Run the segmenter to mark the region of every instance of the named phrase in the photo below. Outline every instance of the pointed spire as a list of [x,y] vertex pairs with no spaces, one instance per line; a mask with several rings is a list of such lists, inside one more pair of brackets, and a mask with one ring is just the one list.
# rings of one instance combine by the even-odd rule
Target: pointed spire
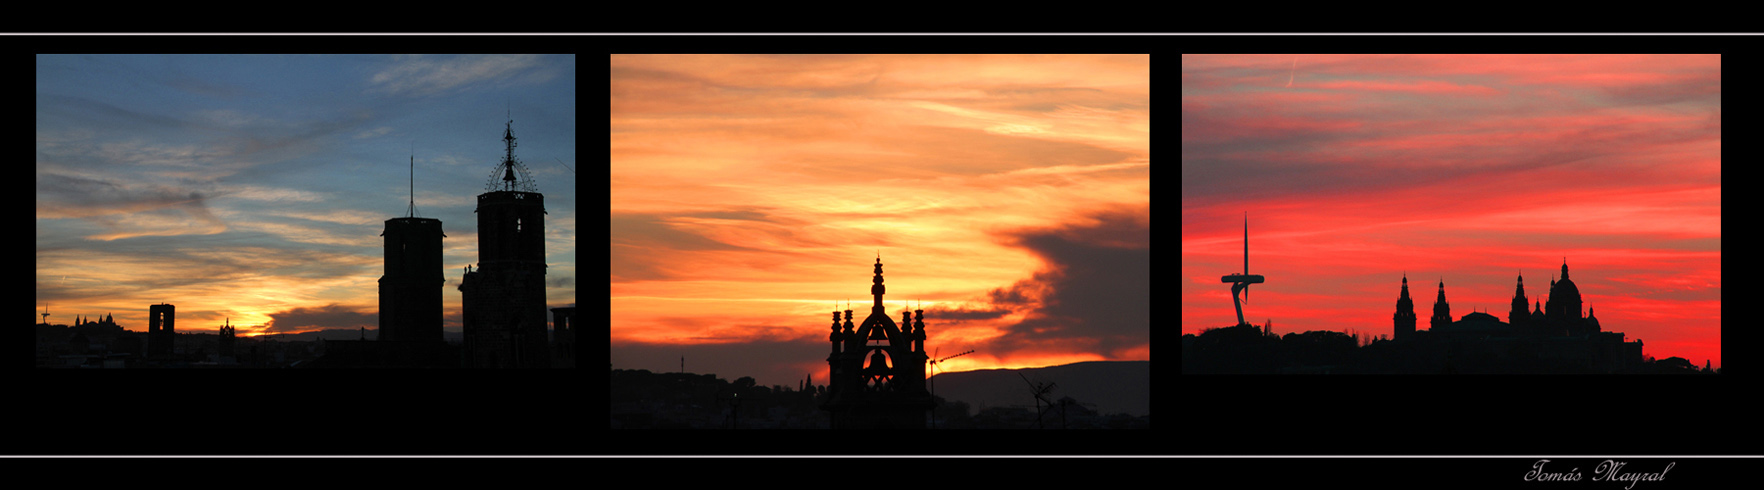
[[[512,118],[505,129],[504,138],[506,150],[505,156],[492,173],[486,187],[486,191],[514,191],[537,192],[537,188],[517,157],[513,156],[513,149],[518,145],[515,138],[512,134]],[[520,171],[517,176],[517,166]]]
[[512,136],[512,120],[511,113],[505,129],[506,154],[504,163],[505,171],[503,181],[511,183],[516,180],[513,170],[512,162],[513,160],[512,151],[516,144],[516,138]]
[[872,291],[875,301],[873,308],[878,309],[884,308],[883,303],[883,298],[885,290],[882,266],[880,259],[878,250],[878,256],[874,265],[874,271]]
[[410,180],[410,202],[408,210],[409,217],[415,217],[414,200],[414,142],[413,144],[409,160]]

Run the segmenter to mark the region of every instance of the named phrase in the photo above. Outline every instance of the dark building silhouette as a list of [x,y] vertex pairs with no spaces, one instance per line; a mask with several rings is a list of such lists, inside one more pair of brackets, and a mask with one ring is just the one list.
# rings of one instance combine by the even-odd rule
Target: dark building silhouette
[[[1443,348],[1445,352],[1455,352],[1461,367],[1469,367],[1473,363],[1505,363],[1550,372],[1595,373],[1627,372],[1642,364],[1642,344],[1641,340],[1625,341],[1623,333],[1602,331],[1600,323],[1590,310],[1582,317],[1583,302],[1577,287],[1568,277],[1568,268],[1564,262],[1561,280],[1552,280],[1547,300],[1540,304],[1525,295],[1522,276],[1518,278],[1507,323],[1488,313],[1472,312],[1455,321],[1450,318],[1442,281],[1430,331],[1418,332],[1403,322],[1402,306],[1407,299],[1406,279],[1395,322],[1393,340],[1409,341],[1410,348],[1425,344]],[[1531,372],[1509,366],[1502,366],[1497,369],[1512,369],[1516,372]],[[1533,302],[1533,311],[1526,313],[1526,302]]]
[[1430,328],[1436,329],[1451,323],[1450,308],[1449,304],[1446,300],[1443,284],[1443,279],[1440,280],[1438,293],[1433,308],[1433,315],[1430,320]]
[[442,331],[442,289],[445,283],[442,255],[442,222],[437,219],[416,217],[414,202],[414,155],[411,161],[413,187],[408,217],[386,219],[383,234],[383,274],[379,281],[379,315],[376,341],[366,339],[364,326],[359,340],[320,340],[322,357],[302,366],[317,368],[448,368],[460,366],[459,349],[445,343]]
[[442,342],[442,288],[445,282],[442,263],[442,221],[430,218],[406,217],[386,220],[384,233],[384,270],[379,282],[379,341],[417,341]]
[[820,407],[830,413],[832,429],[925,429],[927,413],[935,404],[925,385],[925,368],[927,357],[923,350],[926,336],[922,310],[916,310],[917,318],[904,313],[899,327],[892,321],[885,310],[882,265],[878,256],[874,269],[872,292],[875,301],[869,316],[854,331],[852,309],[845,310],[845,321],[841,330],[838,311],[834,312],[832,331],[829,337],[832,351],[827,359],[830,367],[827,397]]
[[411,204],[407,217],[386,220],[385,243],[385,269],[379,280],[379,328],[376,340],[367,340],[367,328],[362,328],[361,340],[330,340],[319,338],[321,357],[302,366],[318,368],[451,368],[460,366],[459,348],[446,344],[441,331],[441,289],[446,283],[441,266],[441,238],[447,238],[441,231],[441,220],[416,218],[416,158],[411,156]]
[[1508,315],[1508,323],[1516,327],[1523,328],[1530,323],[1531,314],[1528,310],[1528,300],[1524,290],[1522,274],[1517,277],[1517,282],[1515,295],[1511,303],[1511,309]]
[[147,347],[149,357],[162,358],[170,357],[173,353],[173,344],[175,337],[175,305],[163,304],[150,305],[150,310]]
[[551,308],[553,323],[553,367],[576,367],[576,330],[574,326],[574,317],[576,313],[576,307]]
[[548,367],[551,355],[548,344],[545,296],[544,201],[530,176],[514,156],[515,140],[511,120],[505,134],[506,156],[493,172],[485,193],[477,196],[479,264],[475,270],[469,266],[461,282],[465,364],[470,367]]
[[230,317],[226,324],[221,327],[219,332],[218,347],[218,357],[231,357],[235,356],[236,329],[230,325]]
[[1561,281],[1552,280],[1549,297],[1545,304],[1546,323],[1550,324],[1547,328],[1554,329],[1560,326],[1569,336],[1597,330],[1588,330],[1583,317],[1583,302],[1577,286],[1569,278],[1568,269],[1565,260],[1561,270]]
[[[1395,339],[1405,338],[1413,334],[1416,330],[1416,324],[1417,318],[1415,314],[1413,302],[1409,295],[1409,291],[1405,273],[1402,282],[1401,294],[1397,303],[1397,309],[1394,317],[1395,331],[1393,335]],[[1271,333],[1268,328],[1264,328],[1264,335]]]

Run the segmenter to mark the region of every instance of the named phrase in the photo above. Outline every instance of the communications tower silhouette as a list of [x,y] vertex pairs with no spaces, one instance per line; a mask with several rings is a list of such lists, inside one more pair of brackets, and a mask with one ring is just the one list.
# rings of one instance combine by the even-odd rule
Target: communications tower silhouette
[[1233,283],[1232,291],[1234,304],[1236,309],[1239,326],[1248,324],[1243,320],[1242,301],[1237,294],[1243,292],[1243,298],[1247,300],[1247,291],[1250,284],[1263,283],[1265,279],[1263,275],[1248,275],[1247,212],[1244,221],[1244,273],[1222,276],[1222,283]]

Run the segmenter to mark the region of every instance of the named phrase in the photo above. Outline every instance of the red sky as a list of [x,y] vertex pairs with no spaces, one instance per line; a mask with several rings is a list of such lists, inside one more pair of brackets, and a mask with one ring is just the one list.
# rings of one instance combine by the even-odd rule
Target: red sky
[[1720,365],[1721,258],[1721,59],[1713,55],[1184,55],[1182,62],[1182,328],[1185,333],[1236,323],[1229,286],[1218,278],[1243,270],[1243,213],[1249,217],[1249,273],[1267,276],[1266,284],[1252,286],[1245,319],[1259,325],[1270,319],[1277,334],[1320,329],[1389,336],[1404,271],[1424,330],[1442,277],[1453,318],[1481,310],[1505,320],[1520,273],[1529,298],[1547,301],[1548,285],[1564,264],[1604,329],[1644,341],[1644,355]]
[[1093,360],[1149,360],[1150,60],[1149,55],[790,55],[616,55],[611,57],[611,361],[614,368],[677,372],[682,355],[688,372],[754,377],[761,385],[791,385],[807,376],[825,384],[830,315],[835,303],[850,300],[856,324],[869,313],[872,264],[880,251],[891,316],[923,302],[928,349],[945,356],[976,350],[942,365],[947,371],[1056,365]]

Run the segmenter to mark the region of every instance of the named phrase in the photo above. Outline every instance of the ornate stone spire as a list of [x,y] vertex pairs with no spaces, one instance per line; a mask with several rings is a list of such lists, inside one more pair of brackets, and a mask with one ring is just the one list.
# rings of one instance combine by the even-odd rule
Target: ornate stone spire
[[[1416,317],[1414,312],[1413,301],[1410,297],[1405,272],[1402,281],[1401,294],[1396,305],[1396,311],[1393,317],[1393,339],[1405,338],[1415,332]],[[1271,329],[1265,328],[1265,333]]]
[[1406,277],[1406,271],[1402,278],[1402,283],[1401,294],[1399,300],[1400,301],[1408,300],[1413,301],[1410,299],[1409,292]]
[[1529,320],[1529,312],[1525,310],[1524,303],[1528,302],[1524,289],[1522,273],[1517,278],[1516,292],[1512,300],[1508,320],[1510,324],[1517,325],[1525,323]]
[[1432,329],[1438,329],[1450,325],[1452,322],[1449,309],[1449,304],[1446,300],[1443,285],[1443,278],[1441,278],[1435,304],[1433,308],[1433,315],[1430,321]]
[[882,264],[878,255],[874,268],[873,284],[871,291],[874,296],[875,300],[873,308],[877,311],[882,311],[883,305],[883,297],[885,293],[884,279],[883,277]]

